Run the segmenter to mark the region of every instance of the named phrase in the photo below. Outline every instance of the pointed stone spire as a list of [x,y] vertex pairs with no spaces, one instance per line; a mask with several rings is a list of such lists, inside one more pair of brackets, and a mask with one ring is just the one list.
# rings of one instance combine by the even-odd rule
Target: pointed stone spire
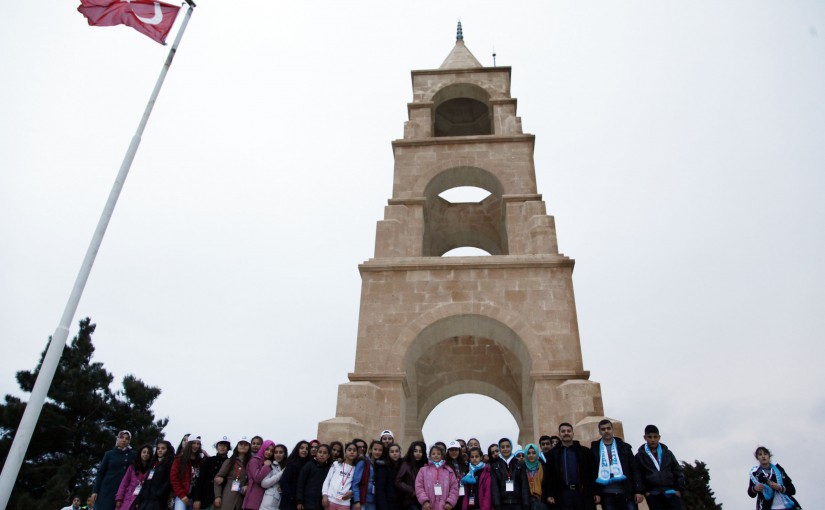
[[438,69],[456,69],[477,68],[484,67],[464,45],[463,29],[460,20],[457,25],[456,42],[453,49]]

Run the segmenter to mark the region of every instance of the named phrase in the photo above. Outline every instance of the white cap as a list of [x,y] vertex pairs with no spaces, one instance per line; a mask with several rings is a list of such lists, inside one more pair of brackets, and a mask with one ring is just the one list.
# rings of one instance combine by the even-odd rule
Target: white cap
[[458,441],[454,440],[448,444],[448,450],[451,449],[460,449],[461,447],[460,443]]
[[231,442],[228,436],[227,435],[223,435],[216,443],[216,445],[220,443],[226,443],[231,445]]
[[187,440],[188,442],[197,441],[203,443],[202,438],[203,437],[199,434],[191,433],[193,434],[189,434],[189,436]]
[[383,430],[380,435],[380,437],[387,436],[387,435],[393,437],[394,439],[394,435],[391,430]]
[[245,442],[250,443],[249,437],[245,435],[242,435],[240,439],[239,438],[238,443]]

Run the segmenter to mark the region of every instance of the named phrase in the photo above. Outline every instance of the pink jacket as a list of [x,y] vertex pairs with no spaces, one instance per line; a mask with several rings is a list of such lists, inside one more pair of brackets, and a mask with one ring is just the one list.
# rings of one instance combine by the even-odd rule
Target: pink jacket
[[142,483],[147,473],[139,473],[135,471],[134,465],[130,465],[121,481],[120,485],[115,497],[115,501],[121,501],[120,510],[129,510],[137,496],[134,493],[136,487]]
[[261,481],[271,472],[271,466],[265,465],[263,454],[270,445],[275,445],[272,441],[268,440],[263,443],[261,448],[257,454],[251,458],[247,466],[248,486],[242,505],[242,509],[258,510],[261,506],[265,490],[261,485]]
[[[427,502],[431,504],[433,510],[443,510],[446,503],[454,507],[458,499],[458,483],[453,470],[443,465],[437,469],[432,463],[428,463],[419,470],[415,483],[415,489],[416,497],[421,505]],[[441,488],[441,496],[435,496],[435,489],[436,481],[438,481]]]
[[[491,475],[489,469],[489,465],[485,465],[479,474],[477,483],[474,491],[476,499],[476,507],[481,510],[493,510],[491,490]],[[463,510],[467,510],[469,503],[469,496],[470,492],[469,485],[465,485],[465,496],[463,499]]]

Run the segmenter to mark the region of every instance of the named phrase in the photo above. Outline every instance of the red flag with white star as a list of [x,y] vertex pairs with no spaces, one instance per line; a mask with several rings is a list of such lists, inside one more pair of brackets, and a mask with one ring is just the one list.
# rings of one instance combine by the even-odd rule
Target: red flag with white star
[[78,9],[88,20],[89,25],[96,26],[113,26],[123,24],[131,27],[160,43],[165,45],[165,40],[174,23],[180,7],[162,2],[150,0],[81,0],[81,4]]

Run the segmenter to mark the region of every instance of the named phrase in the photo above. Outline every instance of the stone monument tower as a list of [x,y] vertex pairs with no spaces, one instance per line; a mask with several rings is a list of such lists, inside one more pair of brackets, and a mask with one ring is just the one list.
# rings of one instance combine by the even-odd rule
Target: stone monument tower
[[[519,443],[534,442],[540,434],[552,435],[561,421],[573,423],[579,440],[597,439],[597,423],[604,415],[600,387],[583,368],[572,280],[574,261],[558,252],[554,220],[537,190],[533,156],[535,136],[523,133],[516,100],[510,96],[510,67],[483,67],[464,44],[460,22],[455,46],[438,69],[412,71],[413,101],[409,104],[403,139],[393,141],[394,175],[392,195],[377,226],[374,257],[359,266],[362,284],[355,369],[339,387],[336,417],[319,423],[318,436],[322,440],[378,437],[382,429],[390,429],[404,446],[422,436],[422,426],[429,413],[443,400],[459,394],[474,393],[489,396],[509,409],[520,428]],[[490,195],[477,203],[451,203],[438,195],[459,185],[485,189]],[[477,247],[491,256],[442,257],[456,247]],[[614,422],[617,435],[621,435],[621,422]]]

